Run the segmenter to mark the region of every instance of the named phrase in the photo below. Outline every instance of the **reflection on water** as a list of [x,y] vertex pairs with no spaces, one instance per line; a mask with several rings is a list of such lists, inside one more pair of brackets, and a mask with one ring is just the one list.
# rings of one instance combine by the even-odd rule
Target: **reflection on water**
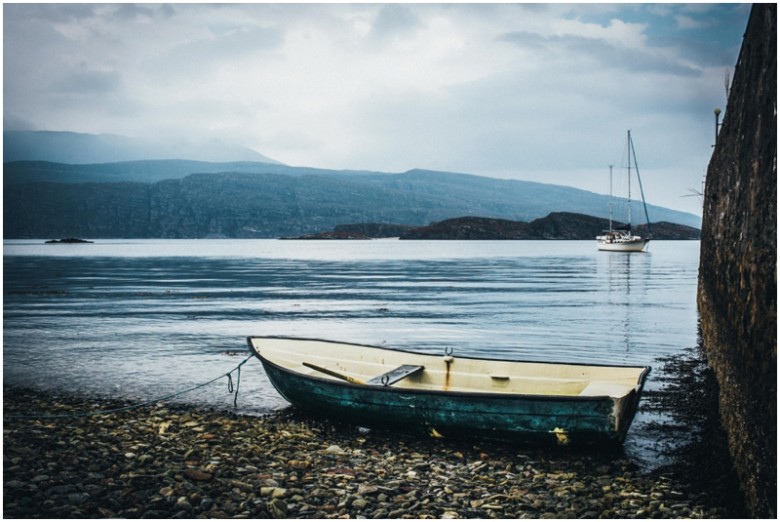
[[[30,242],[4,242],[4,380],[9,384],[147,399],[204,382],[234,367],[241,359],[224,354],[244,350],[246,335],[283,335],[325,338],[437,353],[450,346],[457,354],[530,360],[642,365],[654,365],[656,359],[695,345],[697,321],[695,303],[698,242],[655,242],[652,254],[599,253],[592,242],[433,242],[378,241],[352,242],[302,241],[163,241],[156,240],[51,246]],[[258,362],[250,361],[244,368],[239,406],[243,411],[268,411],[286,404],[269,385]],[[186,399],[223,408],[233,404],[224,383],[217,383]],[[651,374],[646,388],[662,386]],[[632,442],[633,428],[626,446],[641,446],[643,441]]]
[[632,324],[638,321],[632,317],[641,312],[640,304],[645,303],[648,295],[647,286],[650,276],[650,256],[646,254],[633,255],[624,253],[607,252],[607,271],[604,275],[606,279],[608,297],[615,310],[614,316],[608,319],[610,329],[620,336],[626,352],[628,353],[633,343],[634,336],[642,335],[642,331],[632,331]]

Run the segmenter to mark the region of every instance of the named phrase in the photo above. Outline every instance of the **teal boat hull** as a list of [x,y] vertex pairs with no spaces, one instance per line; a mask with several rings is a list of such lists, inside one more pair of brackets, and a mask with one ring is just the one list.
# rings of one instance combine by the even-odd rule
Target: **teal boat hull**
[[406,431],[423,431],[434,436],[505,439],[533,442],[551,442],[560,444],[603,443],[619,444],[623,442],[639,401],[639,391],[633,391],[619,400],[608,396],[598,397],[521,396],[496,393],[467,393],[451,391],[413,390],[384,386],[369,386],[300,374],[277,365],[265,359],[253,349],[250,342],[250,348],[260,360],[271,383],[282,396],[293,405],[308,412],[362,426],[383,426]]

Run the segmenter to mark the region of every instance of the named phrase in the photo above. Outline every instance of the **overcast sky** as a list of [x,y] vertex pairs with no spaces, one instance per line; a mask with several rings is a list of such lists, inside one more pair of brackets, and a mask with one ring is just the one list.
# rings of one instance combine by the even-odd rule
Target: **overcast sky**
[[701,215],[699,198],[688,195],[701,188],[714,139],[714,107],[726,107],[725,75],[733,73],[750,9],[750,4],[695,4],[305,4],[4,4],[4,130],[62,130],[166,139],[219,140],[245,146],[286,164],[339,169],[360,169],[393,172],[422,168],[569,185],[601,193],[609,192],[609,165],[624,166],[625,134],[631,128],[648,202]]

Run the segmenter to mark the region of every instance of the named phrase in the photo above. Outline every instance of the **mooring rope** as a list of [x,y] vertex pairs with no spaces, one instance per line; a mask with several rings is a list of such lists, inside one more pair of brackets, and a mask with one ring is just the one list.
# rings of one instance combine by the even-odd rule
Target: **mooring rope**
[[[177,397],[191,392],[204,387],[224,377],[228,377],[228,392],[234,395],[234,407],[237,407],[237,401],[240,384],[241,367],[254,356],[250,355],[228,372],[220,375],[206,382],[184,390],[178,391],[168,395],[139,403],[113,409],[67,414],[22,415],[3,415],[3,419],[48,419],[77,418],[88,417],[121,412],[146,406],[151,404],[165,402]],[[235,387],[233,386],[232,373],[237,371],[237,378]]]

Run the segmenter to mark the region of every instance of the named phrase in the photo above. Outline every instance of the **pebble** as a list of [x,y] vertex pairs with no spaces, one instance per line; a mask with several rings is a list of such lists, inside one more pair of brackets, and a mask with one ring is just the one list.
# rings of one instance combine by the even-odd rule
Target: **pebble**
[[526,448],[505,444],[430,438],[349,427],[309,418],[290,410],[263,417],[247,416],[158,405],[90,417],[56,418],[13,418],[12,415],[61,414],[110,409],[118,404],[71,397],[50,397],[39,392],[4,389],[4,430],[3,515],[9,518],[434,518],[719,518],[725,514],[714,498],[692,490],[668,471],[644,475],[620,455],[589,449]]

